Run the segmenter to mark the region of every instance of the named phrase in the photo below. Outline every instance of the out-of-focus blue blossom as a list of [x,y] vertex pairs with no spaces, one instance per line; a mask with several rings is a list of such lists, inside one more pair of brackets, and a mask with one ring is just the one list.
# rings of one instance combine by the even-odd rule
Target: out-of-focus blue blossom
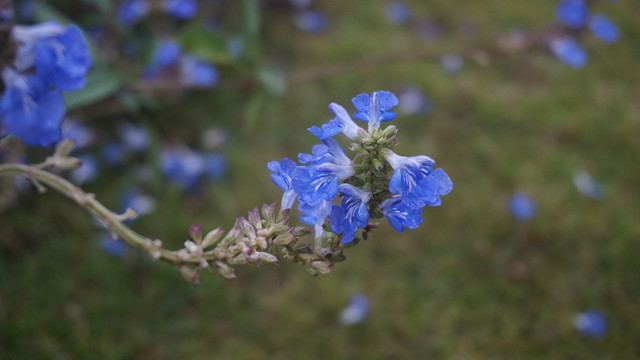
[[151,9],[151,7],[148,0],[125,0],[120,7],[118,11],[118,19],[125,25],[130,26],[134,24],[149,13]]
[[400,92],[398,97],[399,99],[399,111],[405,115],[411,115],[419,113],[428,113],[431,108],[431,104],[426,96],[417,88],[413,86],[405,86]]
[[349,304],[340,313],[339,317],[339,321],[344,325],[353,325],[361,323],[365,320],[369,312],[370,306],[369,300],[364,294],[358,294],[351,297]]
[[557,58],[566,64],[576,69],[581,68],[587,63],[587,55],[585,51],[576,41],[572,36],[566,36],[558,38],[552,39],[550,43],[550,49]]
[[596,338],[600,338],[605,335],[608,327],[607,320],[605,315],[602,311],[591,309],[578,314],[574,319],[574,325],[578,332],[586,336]]
[[206,153],[201,155],[204,163],[204,172],[207,177],[212,180],[218,180],[222,178],[225,174],[227,170],[227,163],[225,157],[218,153],[210,152],[212,153]]
[[180,58],[179,66],[182,83],[189,86],[206,87],[213,87],[217,82],[219,77],[217,69],[212,65],[196,58],[188,55]]
[[245,49],[244,44],[244,43],[241,37],[237,36],[232,36],[228,38],[227,39],[226,43],[227,47],[227,50],[231,57],[235,59],[240,58],[243,54]]
[[518,191],[513,193],[509,201],[509,209],[513,217],[521,221],[525,221],[530,220],[534,216],[537,211],[537,207],[533,200],[530,196],[523,192]]
[[271,178],[274,184],[284,192],[281,202],[281,209],[290,209],[293,205],[294,202],[297,197],[297,194],[293,188],[292,181],[292,175],[297,166],[295,162],[285,157],[280,162],[272,161],[267,164],[267,168],[272,171]]
[[24,0],[19,2],[17,7],[16,8],[17,13],[18,17],[22,20],[31,20],[34,18],[35,14],[35,1],[33,0]]
[[136,125],[127,123],[121,125],[118,129],[118,133],[126,149],[133,152],[143,152],[147,150],[151,142],[151,137],[149,133],[146,128],[140,125]]
[[75,169],[71,172],[69,176],[72,182],[78,185],[83,185],[91,182],[95,180],[99,173],[99,168],[98,163],[94,157],[90,155],[84,155],[79,157],[82,163],[81,166]]
[[382,210],[390,225],[398,232],[403,232],[405,226],[411,229],[416,229],[423,220],[421,216],[422,208],[413,208],[406,205],[401,199],[400,195],[395,195],[390,198],[385,200],[381,205]]
[[300,8],[304,8],[310,6],[313,0],[290,0],[290,3],[294,6]]
[[445,72],[450,75],[456,74],[461,71],[464,64],[464,58],[458,54],[452,53],[446,53],[441,56],[440,62],[441,66]]
[[75,149],[80,149],[85,148],[93,143],[95,136],[93,131],[85,126],[77,120],[73,119],[67,119],[61,123],[62,139],[69,139],[74,141]]
[[35,75],[24,76],[9,68],[5,68],[2,73],[5,86],[5,90],[0,101],[0,112],[2,116],[2,126],[10,133],[20,138],[25,144],[33,146],[47,146],[58,141],[60,137],[60,125],[65,112],[64,100],[60,92],[51,88],[42,82],[41,78]]
[[203,159],[199,154],[187,148],[181,147],[174,148],[164,149],[161,154],[160,161],[160,166],[162,174],[168,179],[179,186],[184,190],[195,190],[204,172],[205,166]]
[[371,197],[371,193],[362,190],[350,184],[341,184],[339,187],[339,192],[344,195],[341,206],[333,205],[331,210],[330,219],[330,227],[333,233],[342,234],[341,242],[345,244],[350,243],[355,237],[356,232],[358,228],[365,228],[369,220],[369,213],[366,205]]
[[299,202],[298,210],[302,212],[304,215],[300,217],[300,220],[306,224],[314,227],[315,237],[316,239],[320,239],[324,235],[323,225],[331,213],[332,205],[330,201],[322,200],[313,206],[308,203]]
[[357,96],[352,99],[352,103],[359,112],[353,114],[353,117],[358,120],[369,122],[368,131],[371,133],[373,129],[378,129],[381,122],[391,121],[398,115],[390,109],[398,104],[398,99],[394,94],[388,91],[376,91],[370,95],[365,93],[358,94]]
[[144,73],[146,77],[152,77],[162,70],[176,63],[182,54],[182,48],[176,41],[164,39],[160,41],[156,47],[150,62],[145,69]]
[[120,164],[124,161],[127,155],[128,151],[122,143],[116,141],[112,141],[105,144],[102,149],[102,156],[105,163],[112,166]]
[[435,22],[428,20],[424,20],[417,23],[415,27],[415,30],[419,37],[424,41],[434,41],[441,37],[442,31],[440,27]]
[[604,198],[605,194],[605,190],[603,185],[597,182],[592,178],[590,174],[583,170],[575,174],[573,178],[573,182],[578,191],[584,195],[596,201],[600,201]]
[[104,234],[100,239],[100,248],[108,254],[115,257],[120,257],[124,256],[129,249],[128,245],[123,241],[119,239],[114,239],[108,234]]
[[323,32],[327,29],[328,25],[328,20],[327,15],[323,13],[317,11],[307,10],[295,14],[294,19],[295,26],[301,30],[311,33],[319,33]]
[[198,4],[196,0],[163,0],[162,3],[164,8],[169,14],[178,19],[184,20],[189,19],[193,17],[197,14],[198,8]]
[[395,1],[388,4],[386,10],[387,19],[392,23],[399,25],[407,23],[411,18],[411,10],[408,4],[402,1]]
[[604,15],[600,14],[592,15],[589,21],[589,27],[594,36],[608,44],[614,43],[618,40],[619,36],[619,31],[617,27],[609,18]]
[[556,6],[556,18],[563,24],[572,28],[579,28],[585,25],[588,19],[589,11],[586,2],[583,0],[563,0]]
[[150,196],[145,194],[141,190],[137,189],[129,189],[122,194],[121,199],[121,208],[123,212],[128,208],[133,208],[137,213],[139,217],[152,213],[156,208],[156,200]]
[[107,29],[104,25],[94,24],[96,25],[86,26],[85,28],[85,32],[90,39],[95,42],[99,42],[104,39],[107,33]]
[[35,65],[37,74],[47,85],[52,84],[62,91],[73,91],[82,88],[86,83],[86,75],[92,63],[87,42],[79,27],[74,24],[64,27],[54,22],[49,22],[31,26],[15,26],[11,35],[18,45],[17,53],[14,63],[17,69],[23,71]]

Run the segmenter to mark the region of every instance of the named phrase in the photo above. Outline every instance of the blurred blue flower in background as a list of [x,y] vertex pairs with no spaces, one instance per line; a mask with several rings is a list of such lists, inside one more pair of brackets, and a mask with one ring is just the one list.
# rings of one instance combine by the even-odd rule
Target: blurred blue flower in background
[[115,257],[120,257],[124,256],[129,249],[129,246],[123,241],[119,239],[113,239],[110,234],[104,233],[100,238],[100,248],[108,254]]
[[183,20],[189,19],[193,17],[197,14],[198,8],[198,4],[196,0],[163,0],[162,2],[165,10],[171,15],[176,18]]
[[186,85],[190,86],[205,87],[212,87],[217,83],[219,75],[217,69],[212,65],[206,62],[200,60],[192,56],[186,55],[180,58],[179,66],[181,77],[181,82]]
[[135,152],[142,152],[146,151],[149,147],[151,143],[151,137],[149,133],[145,127],[141,125],[134,124],[128,123],[124,123],[118,127],[118,134],[121,139],[124,146],[128,151]]
[[429,42],[435,41],[442,36],[442,31],[440,26],[436,22],[429,20],[420,20],[415,26],[415,31],[421,40]]
[[523,221],[530,220],[535,214],[537,210],[536,205],[533,200],[530,196],[523,192],[518,191],[513,193],[509,200],[509,209],[513,217],[519,220]]
[[61,138],[73,140],[75,145],[74,149],[82,149],[87,147],[93,143],[95,138],[95,134],[92,130],[85,126],[79,121],[75,119],[65,119],[61,125]]
[[609,18],[604,15],[600,14],[596,14],[591,17],[589,21],[589,28],[595,37],[603,41],[608,44],[614,43],[618,40],[619,36],[619,31],[617,27]]
[[452,75],[456,74],[462,70],[464,64],[464,60],[461,55],[453,53],[446,53],[441,56],[440,60],[440,64],[442,68],[448,75]]
[[591,309],[580,313],[575,316],[574,321],[574,325],[577,331],[586,336],[596,338],[600,338],[605,335],[608,327],[607,320],[605,315],[602,311]]
[[566,64],[574,68],[581,68],[587,63],[587,55],[585,51],[572,36],[565,36],[551,40],[550,45],[551,50],[556,56],[559,59]]
[[144,73],[145,77],[152,77],[164,69],[176,63],[182,53],[182,48],[176,41],[169,39],[163,39],[158,42],[156,47],[149,63],[145,68]]
[[211,180],[219,180],[226,174],[227,170],[227,162],[224,156],[218,153],[210,152],[212,153],[205,153],[201,155],[204,163],[204,172],[207,177]]
[[120,201],[121,205],[120,207],[122,212],[126,211],[127,208],[133,208],[137,213],[139,217],[152,213],[156,208],[156,200],[150,196],[144,193],[140,189],[132,188],[125,191],[121,196]]
[[428,98],[424,94],[424,93],[414,86],[406,86],[401,89],[398,96],[399,102],[398,110],[404,115],[412,115],[420,113],[426,114],[430,111],[432,106]]
[[204,172],[205,166],[203,159],[199,154],[185,147],[179,147],[177,148],[168,148],[163,150],[160,157],[160,168],[163,175],[164,176],[184,190],[190,191],[195,190]]
[[391,23],[398,25],[404,24],[408,22],[411,18],[411,10],[409,6],[406,2],[400,1],[395,1],[388,4],[386,8],[386,12],[387,18]]
[[319,33],[323,32],[327,29],[328,25],[328,19],[327,15],[321,12],[317,11],[309,10],[305,10],[294,15],[294,22],[295,26],[301,30],[311,33]]
[[104,161],[107,165],[115,166],[124,162],[128,152],[125,147],[121,142],[115,141],[111,141],[103,145],[102,150],[102,157]]
[[556,18],[563,24],[572,28],[579,28],[585,25],[588,19],[589,11],[586,2],[583,0],[563,0],[556,6]]
[[130,26],[138,22],[141,18],[145,16],[150,12],[151,8],[148,0],[125,0],[121,5],[118,11],[118,19],[125,25]]
[[352,296],[348,305],[340,312],[339,317],[339,321],[344,325],[355,325],[363,322],[366,318],[369,312],[370,304],[368,298],[363,294],[357,294]]
[[72,182],[78,185],[83,185],[91,182],[95,180],[99,173],[99,167],[98,163],[95,158],[91,155],[85,155],[78,157],[81,161],[82,165],[72,171],[69,176]]
[[583,170],[581,170],[575,174],[573,178],[573,182],[578,191],[582,194],[596,201],[600,201],[604,198],[605,194],[605,190],[603,185],[597,182],[592,178],[590,174]]

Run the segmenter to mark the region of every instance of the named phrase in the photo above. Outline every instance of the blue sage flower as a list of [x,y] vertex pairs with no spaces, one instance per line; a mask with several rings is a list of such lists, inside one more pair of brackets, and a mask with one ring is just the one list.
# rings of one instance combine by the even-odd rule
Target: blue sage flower
[[365,228],[369,220],[369,213],[367,207],[367,203],[371,197],[371,193],[360,189],[350,184],[341,184],[339,187],[339,192],[344,195],[341,206],[332,205],[330,220],[330,227],[333,233],[342,234],[341,242],[345,244],[351,242],[355,237],[356,232],[358,228]]
[[526,221],[531,219],[535,214],[537,210],[536,204],[530,196],[523,192],[514,192],[509,201],[509,208],[511,213],[514,218],[521,221]]
[[297,166],[295,162],[285,157],[280,162],[272,161],[267,164],[267,168],[272,171],[271,178],[274,184],[284,191],[284,193],[281,202],[281,209],[290,209],[298,195],[293,188],[292,183],[292,175]]
[[563,0],[556,6],[556,17],[562,24],[575,29],[583,27],[587,23],[589,12],[586,2],[583,0]]
[[197,14],[198,8],[198,4],[196,0],[163,0],[162,3],[165,10],[172,16],[178,19],[184,20],[189,19],[193,17]]
[[358,120],[368,122],[368,130],[370,134],[373,129],[378,129],[380,125],[380,122],[384,122],[394,120],[397,114],[389,109],[399,104],[397,97],[392,93],[388,91],[376,91],[370,95],[365,93],[358,94],[357,96],[352,99],[352,103],[359,112],[353,114],[353,117]]
[[421,216],[422,208],[413,208],[404,203],[399,195],[395,195],[390,198],[382,202],[381,207],[384,215],[387,219],[390,225],[398,232],[403,232],[405,226],[411,229],[416,229],[423,220]]
[[310,205],[309,203],[299,203],[298,208],[304,215],[300,217],[300,220],[306,224],[314,227],[315,239],[320,239],[324,234],[323,225],[331,213],[332,205],[330,201],[323,200],[314,205]]
[[576,69],[581,68],[587,63],[587,55],[585,51],[572,36],[565,36],[551,40],[550,45],[551,50],[557,58],[566,64]]
[[181,82],[185,85],[199,87],[213,87],[218,81],[219,75],[217,69],[212,65],[192,56],[186,55],[181,57],[179,63],[179,67],[181,78]]
[[432,189],[424,189],[418,184],[426,177],[433,172],[432,167],[436,162],[429,157],[422,155],[410,157],[406,157],[398,155],[389,150],[384,156],[394,171],[389,183],[389,190],[393,193],[400,194],[402,201],[410,207],[418,208],[423,207],[426,203],[426,197],[432,195],[430,191],[426,194],[424,190],[430,190]]
[[340,313],[339,318],[340,322],[344,325],[355,325],[363,322],[366,318],[369,312],[370,306],[368,298],[362,294],[357,294],[352,296],[348,305]]
[[602,311],[591,309],[578,314],[574,319],[574,325],[577,330],[583,335],[595,338],[600,338],[605,335],[608,327],[607,320],[605,315]]
[[[353,140],[359,137],[367,137],[367,132],[356,124],[351,118],[346,110],[340,105],[336,103],[331,103],[328,108],[333,112],[336,117],[333,121],[333,127],[336,127],[338,124],[334,121],[337,119],[340,125],[340,131],[348,138]],[[325,127],[323,124],[323,130]]]
[[619,31],[617,27],[609,18],[604,15],[600,14],[592,15],[589,21],[589,28],[594,36],[608,44],[614,43],[618,40],[619,36]]
[[0,101],[0,112],[2,116],[3,129],[20,138],[25,144],[33,146],[47,146],[60,140],[60,124],[63,118],[65,111],[64,99],[59,91],[51,88],[42,82],[41,78],[35,75],[22,75],[8,67],[1,72],[5,85],[5,90]]
[[148,0],[125,0],[118,10],[117,18],[125,25],[130,26],[134,24],[144,17],[150,12],[151,8]]
[[79,27],[74,24],[64,27],[54,22],[49,22],[32,26],[15,26],[11,35],[18,45],[17,55],[15,61],[16,68],[22,71],[35,65],[37,73],[47,85],[51,84],[64,91],[72,91],[80,89],[86,84],[86,75],[92,63],[87,42]]

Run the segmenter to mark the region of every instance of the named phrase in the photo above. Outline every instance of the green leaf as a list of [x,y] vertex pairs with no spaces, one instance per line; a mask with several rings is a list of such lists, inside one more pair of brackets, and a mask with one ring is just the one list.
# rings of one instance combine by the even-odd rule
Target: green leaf
[[118,91],[124,83],[123,79],[118,75],[112,72],[105,70],[100,71],[93,71],[87,78],[87,83],[85,87],[78,91],[65,94],[66,104],[69,110],[89,105],[105,99]]
[[178,35],[178,41],[182,46],[186,53],[192,54],[201,59],[213,63],[229,63],[233,60],[227,49],[227,44],[226,40],[222,35],[212,32],[199,23],[194,23],[185,29],[182,33]]

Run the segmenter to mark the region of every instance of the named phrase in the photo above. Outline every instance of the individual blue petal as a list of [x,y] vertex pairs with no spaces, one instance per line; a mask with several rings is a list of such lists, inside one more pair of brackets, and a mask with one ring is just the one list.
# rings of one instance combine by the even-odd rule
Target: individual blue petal
[[20,138],[25,144],[33,146],[47,146],[60,140],[60,125],[65,112],[64,100],[60,92],[45,85],[37,75],[22,76],[13,70],[6,68],[2,73],[5,84],[5,90],[0,101],[0,112],[2,116],[2,125],[8,132]]
[[70,176],[71,181],[78,185],[83,185],[91,182],[95,180],[99,173],[99,168],[97,160],[93,156],[89,155],[84,155],[79,157],[82,163],[81,166],[71,171]]
[[151,8],[148,0],[125,0],[118,10],[118,19],[125,25],[130,26],[134,24],[140,20],[140,19],[148,14]]
[[572,28],[579,28],[585,25],[588,19],[589,13],[587,5],[584,0],[563,0],[556,6],[556,18],[563,24]]
[[534,216],[537,211],[537,207],[533,200],[530,196],[523,192],[514,192],[509,201],[509,208],[511,213],[514,218],[521,221],[525,221],[530,220]]
[[556,38],[550,41],[550,46],[551,50],[557,58],[566,64],[576,69],[581,68],[587,63],[587,55],[583,48],[577,43],[573,37],[565,36],[567,37]]
[[417,228],[422,221],[421,212],[422,214],[422,208],[413,208],[404,203],[399,195],[395,195],[390,198],[385,200],[381,205],[382,210],[390,225],[398,232],[403,232],[405,226],[411,229]]
[[411,10],[407,3],[400,1],[395,1],[388,4],[386,9],[387,19],[392,23],[398,25],[404,24],[408,22],[411,18]]
[[327,29],[328,25],[328,19],[327,15],[323,13],[318,11],[307,10],[299,13],[295,15],[294,20],[295,26],[301,30],[311,33],[319,33],[323,32]]
[[341,242],[345,244],[351,242],[354,238],[358,227],[363,228],[367,226],[369,218],[369,213],[366,205],[371,197],[371,193],[361,190],[350,184],[342,184],[339,189],[340,193],[344,195],[341,207],[336,206],[332,206],[330,218],[330,226],[333,233],[342,234]]
[[368,298],[362,294],[357,294],[352,296],[348,305],[340,313],[339,318],[340,322],[344,325],[355,325],[363,322],[366,318],[369,312],[370,306]]
[[189,19],[193,17],[197,14],[198,8],[198,4],[196,0],[163,0],[163,7],[169,14],[178,19],[184,20]]
[[603,312],[595,309],[591,309],[584,312],[578,314],[574,319],[574,325],[577,330],[583,335],[595,338],[599,338],[603,337],[606,333],[608,326],[606,316]]
[[619,31],[616,25],[608,18],[604,15],[600,14],[592,15],[589,21],[589,27],[594,36],[608,44],[614,43],[618,40],[619,36]]
[[307,203],[301,202],[298,207],[298,208],[304,215],[299,218],[306,224],[314,227],[315,233],[315,238],[318,239],[322,237],[324,233],[323,226],[326,220],[329,216],[331,211],[332,205],[330,201],[322,201],[315,205],[311,205]]
[[196,58],[192,56],[183,56],[180,60],[180,70],[181,80],[184,85],[199,87],[213,87],[218,81],[219,75],[217,69],[212,65]]
[[360,128],[351,118],[346,110],[340,105],[336,103],[330,103],[329,108],[334,114],[341,125],[340,129],[348,139],[354,139],[358,136],[364,137],[368,134],[364,133],[364,129]]
[[419,191],[421,195],[421,201],[430,206],[441,206],[441,201],[440,196],[446,195],[452,190],[453,184],[446,172],[440,168],[438,168],[421,179],[418,185]]
[[287,158],[283,158],[280,162],[272,161],[267,164],[267,168],[272,171],[271,178],[274,184],[284,191],[281,203],[281,209],[290,209],[293,205],[298,194],[294,189],[293,191],[292,179],[293,173],[297,166],[295,162]]
[[328,147],[324,144],[317,144],[312,147],[312,154],[299,153],[298,158],[299,161],[304,164],[316,165],[320,163],[325,162],[332,161],[332,155]]
[[321,140],[325,140],[334,136],[342,132],[344,127],[341,122],[338,118],[334,118],[327,123],[322,125],[322,128],[318,128],[317,126],[313,126],[307,129],[310,132]]

